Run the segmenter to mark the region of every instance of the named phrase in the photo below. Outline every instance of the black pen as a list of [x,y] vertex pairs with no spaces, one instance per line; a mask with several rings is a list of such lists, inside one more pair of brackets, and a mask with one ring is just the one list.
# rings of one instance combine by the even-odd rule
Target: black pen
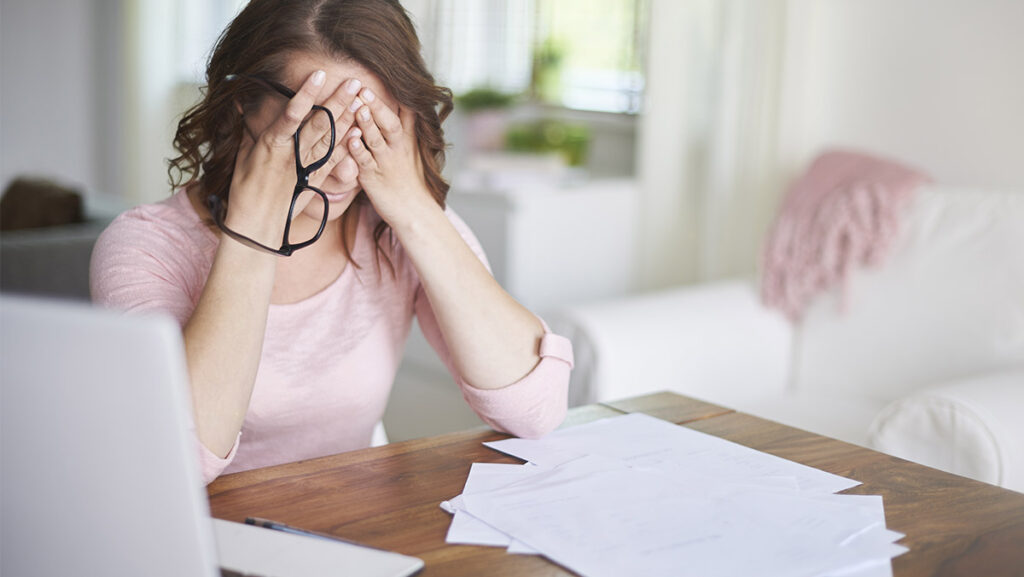
[[376,548],[339,537],[327,534],[319,533],[297,528],[278,522],[260,518],[247,517],[244,522],[249,525],[253,525],[269,529],[293,534],[346,543],[353,545],[374,549]]

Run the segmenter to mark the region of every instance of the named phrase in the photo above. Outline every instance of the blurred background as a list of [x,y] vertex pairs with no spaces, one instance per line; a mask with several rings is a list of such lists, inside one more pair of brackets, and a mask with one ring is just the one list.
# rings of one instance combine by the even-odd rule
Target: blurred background
[[[482,238],[499,281],[518,299],[542,314],[573,304],[757,274],[761,247],[787,187],[826,146],[853,147],[907,162],[944,184],[1024,189],[1024,0],[405,0],[422,39],[424,57],[440,83],[453,88],[458,104],[445,129],[451,146],[446,176],[454,184],[450,202]],[[120,209],[168,197],[167,164],[176,120],[198,94],[206,57],[220,31],[245,2],[238,0],[4,0],[0,13],[0,181],[5,189],[19,178],[39,179],[78,192],[83,203],[76,224],[48,234],[74,246],[70,256],[38,256],[41,230],[4,231],[4,290],[44,291],[83,299],[82,270],[95,235]],[[403,372],[407,381],[429,381],[432,354],[414,336]],[[459,428],[464,414],[441,417],[442,428]]]
[[[786,184],[826,142],[865,147],[924,167],[940,180],[995,185],[1021,184],[1024,146],[1024,6],[1016,0],[407,0],[432,71],[461,98],[447,129],[452,146],[447,176],[457,183],[461,169],[482,164],[501,173],[501,159],[472,159],[481,148],[555,149],[589,178],[621,177],[635,182],[631,202],[635,218],[630,289],[648,289],[754,271],[756,250]],[[0,14],[2,25],[2,158],[0,180],[5,188],[18,176],[42,176],[80,189],[89,205],[150,203],[169,195],[165,169],[174,127],[182,110],[196,98],[206,56],[218,34],[243,2],[239,0],[4,0]],[[582,178],[542,162],[537,170],[562,179]]]

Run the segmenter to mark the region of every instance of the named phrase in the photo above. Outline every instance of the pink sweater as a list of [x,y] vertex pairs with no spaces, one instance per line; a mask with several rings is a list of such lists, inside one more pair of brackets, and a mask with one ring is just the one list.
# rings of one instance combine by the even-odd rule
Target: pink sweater
[[[262,354],[248,412],[239,438],[228,456],[222,459],[197,442],[204,479],[208,483],[219,475],[369,447],[374,426],[381,420],[415,313],[422,331],[454,377],[471,408],[491,427],[518,436],[538,438],[561,424],[566,411],[568,382],[572,361],[572,346],[566,338],[547,332],[540,344],[541,362],[521,380],[495,391],[472,388],[457,374],[426,295],[408,256],[399,247],[392,255],[397,274],[393,278],[385,266],[381,275],[376,274],[373,227],[381,219],[368,207],[361,216],[352,255],[362,268],[348,266],[330,286],[302,302],[270,306]],[[183,191],[162,202],[137,207],[119,216],[98,239],[91,261],[91,290],[95,303],[130,311],[160,311],[171,314],[183,326],[191,316],[206,282],[219,238],[203,224]],[[481,246],[464,222],[449,209],[446,215],[475,253],[486,264]]]

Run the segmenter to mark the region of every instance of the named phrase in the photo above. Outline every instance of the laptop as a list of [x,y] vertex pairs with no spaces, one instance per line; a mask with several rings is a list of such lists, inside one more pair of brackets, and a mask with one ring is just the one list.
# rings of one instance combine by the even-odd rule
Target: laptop
[[[192,438],[186,367],[180,329],[171,318],[125,315],[76,303],[0,295],[0,568],[2,575],[204,576],[243,575],[286,577],[293,575],[355,575],[405,577],[423,567],[423,560],[373,548],[302,536],[211,518]],[[280,552],[269,560],[265,554],[269,547]]]

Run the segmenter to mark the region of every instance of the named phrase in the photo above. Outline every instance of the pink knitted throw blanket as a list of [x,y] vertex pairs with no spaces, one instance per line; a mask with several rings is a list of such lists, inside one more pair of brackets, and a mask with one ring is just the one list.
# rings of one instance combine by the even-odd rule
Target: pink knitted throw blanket
[[892,161],[852,152],[832,150],[824,152],[814,161],[809,169],[789,190],[769,236],[763,255],[761,287],[762,299],[767,306],[780,308],[793,323],[799,321],[806,307],[818,293],[840,286],[845,300],[846,281],[851,267],[876,265],[883,259],[899,230],[901,217],[918,186],[931,180],[926,175]]

